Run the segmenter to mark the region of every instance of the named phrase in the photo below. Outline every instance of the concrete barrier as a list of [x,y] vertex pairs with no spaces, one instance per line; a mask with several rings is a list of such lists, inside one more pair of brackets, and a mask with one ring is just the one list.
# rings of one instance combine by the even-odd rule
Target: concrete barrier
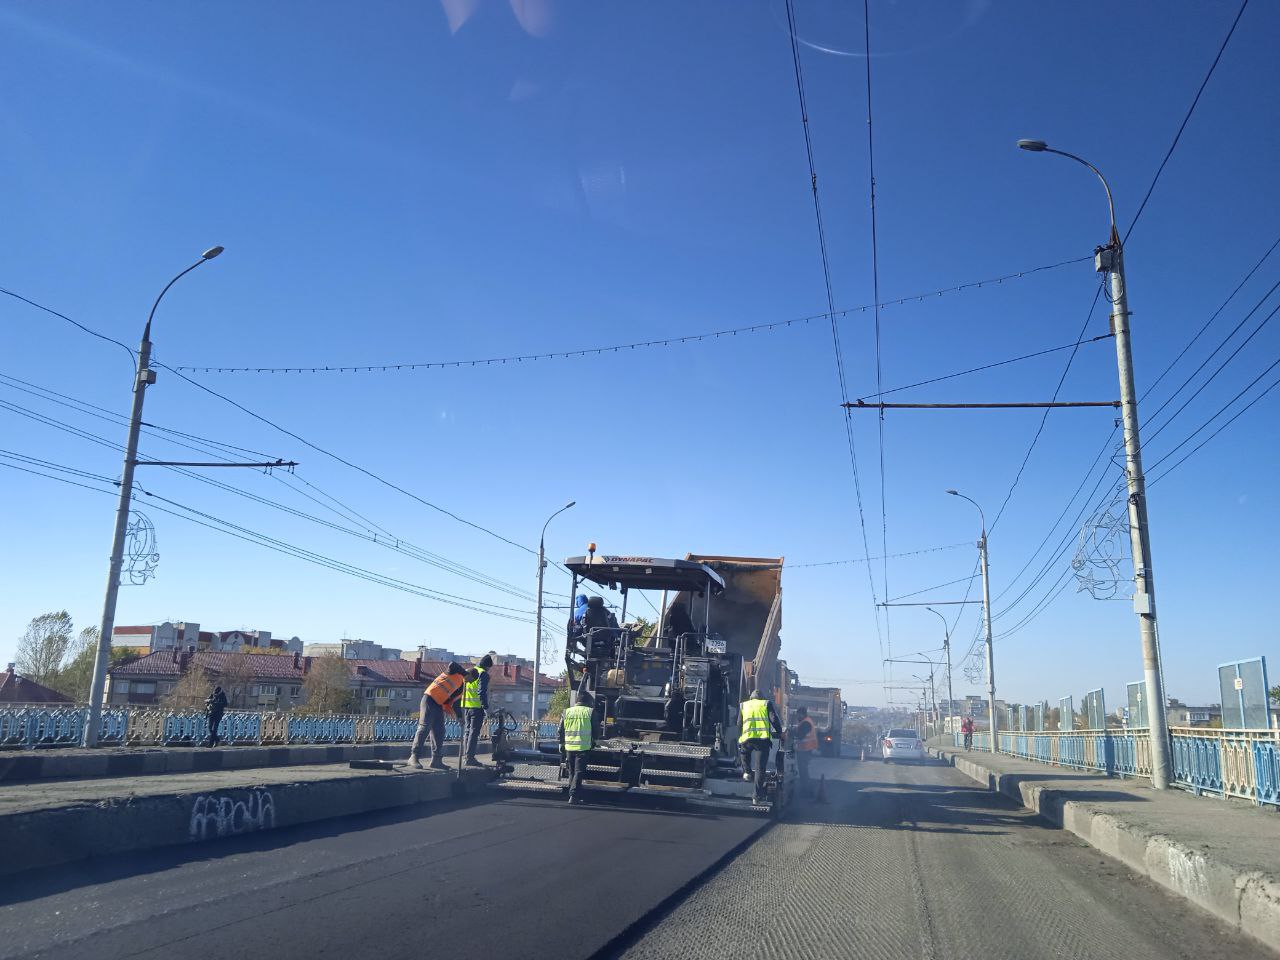
[[[106,748],[90,751],[68,749],[0,752],[0,783],[28,782],[43,779],[141,776],[206,771],[343,763],[353,760],[400,760],[407,756],[410,745],[398,743],[362,744],[216,747]],[[445,750],[446,755],[456,756],[457,744],[449,744]],[[490,749],[489,742],[482,742],[478,752],[485,755]]]
[[84,800],[0,814],[0,876],[95,857],[110,856],[174,845],[201,843],[215,839],[462,796],[493,777],[491,770],[464,770],[460,780],[451,772],[363,772],[342,768],[327,770],[318,768],[264,771],[256,777],[225,773],[209,775],[192,774],[117,783],[143,784],[148,793],[114,789]]
[[[1070,832],[1094,848],[1248,934],[1275,950],[1280,952],[1280,879],[1262,871],[1233,865],[1207,843],[1197,850],[1188,842],[1107,810],[1106,804],[1072,799],[1072,790],[1061,790],[1030,782],[1026,773],[1002,773],[971,757],[931,746],[928,751],[988,789],[1006,796],[1059,827]],[[1205,818],[1212,818],[1212,810],[1206,807]]]

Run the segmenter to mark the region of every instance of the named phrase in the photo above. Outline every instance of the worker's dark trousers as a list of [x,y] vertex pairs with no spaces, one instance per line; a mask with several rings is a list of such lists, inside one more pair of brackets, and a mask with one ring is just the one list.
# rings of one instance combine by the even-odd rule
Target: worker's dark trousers
[[475,760],[485,720],[486,712],[483,708],[465,709],[465,756],[467,760]]
[[211,713],[207,715],[209,730],[209,735],[207,745],[211,747],[216,746],[220,743],[220,735],[219,730],[221,722],[223,718],[223,714],[220,712],[216,713]]
[[763,796],[765,789],[765,783],[769,758],[772,747],[771,739],[750,739],[740,744],[740,755],[744,772],[752,773],[752,760],[754,755],[757,764],[754,772],[755,792],[756,796]]
[[588,751],[567,751],[566,756],[569,778],[569,798],[572,800],[581,796],[581,784],[586,772]]
[[798,749],[795,752],[799,783],[799,785],[803,793],[808,794],[811,788],[809,773],[809,766],[813,755],[813,751],[802,750]]
[[433,699],[424,693],[420,705],[420,716],[411,751],[411,757],[417,758],[421,757],[424,744],[429,736],[432,762],[444,760],[443,745],[445,733],[444,713],[442,707]]

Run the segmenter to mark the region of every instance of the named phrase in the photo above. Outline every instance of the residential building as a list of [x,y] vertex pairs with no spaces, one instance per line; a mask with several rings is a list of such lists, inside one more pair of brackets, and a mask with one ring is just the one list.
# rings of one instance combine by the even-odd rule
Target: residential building
[[170,694],[186,672],[193,668],[202,669],[209,678],[210,689],[215,683],[223,686],[233,708],[261,710],[288,709],[303,702],[302,689],[307,663],[297,651],[290,656],[261,653],[243,654],[236,652],[206,650],[193,652],[171,648],[150,653],[130,662],[117,665],[109,670],[106,702],[110,704],[157,705]]
[[204,631],[199,623],[182,621],[176,622],[165,621],[159,624],[136,626],[115,626],[112,632],[112,647],[124,649],[140,655],[174,649],[189,652],[206,651],[238,653],[290,654],[303,652],[303,643],[297,636],[287,640],[273,637],[271,631],[251,630]]
[[72,699],[52,689],[17,674],[14,663],[9,663],[4,673],[0,674],[0,704],[48,704],[73,703]]
[[1220,726],[1222,719],[1222,712],[1220,704],[1213,704],[1206,706],[1190,706],[1174,698],[1169,698],[1166,713],[1168,726],[1195,727],[1207,727],[1215,725]]
[[[402,658],[403,653],[401,649],[385,647],[372,641],[344,639],[340,641],[311,643],[306,644],[302,651],[305,656],[339,655],[348,660],[397,660]],[[419,659],[415,657],[407,659]]]
[[[502,709],[511,713],[517,721],[528,721],[531,716],[532,682],[534,674],[532,668],[513,663],[496,663],[490,672],[489,697],[491,709]],[[542,675],[539,680],[537,717],[541,718],[546,713],[552,695],[564,687],[565,681]]]

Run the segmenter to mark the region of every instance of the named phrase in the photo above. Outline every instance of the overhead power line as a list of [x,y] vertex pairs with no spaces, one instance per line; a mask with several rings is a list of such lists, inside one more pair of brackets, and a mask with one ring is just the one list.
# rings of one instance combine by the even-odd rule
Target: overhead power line
[[128,354],[135,371],[137,367],[136,356],[134,351],[124,343],[101,333],[55,310],[19,294],[12,290],[0,287],[0,293],[21,301],[37,309],[63,320],[89,335],[120,347]]
[[[861,563],[883,559],[883,557],[877,557],[849,559],[821,562],[794,564],[788,564],[787,569],[789,570]],[[889,556],[890,560],[955,549],[972,545],[972,541],[964,541],[958,543],[893,554]]]
[[[833,350],[841,401],[847,403],[849,399],[839,327],[834,306],[834,297],[823,215],[804,84],[802,62],[799,49],[794,0],[786,0],[786,9],[795,83],[807,160],[824,285],[831,328]],[[851,468],[868,581],[872,596],[872,610],[882,662],[885,655],[885,638],[881,631],[877,592],[870,564],[871,560],[856,448],[850,411],[844,408],[844,427]]]
[[1250,0],[1243,0],[1237,13],[1194,97],[1164,157],[1158,167],[1138,209],[1124,237],[1126,243],[1143,212],[1165,168],[1177,147],[1182,136],[1203,94],[1225,51]]
[[1092,255],[1069,259],[987,279],[968,282],[886,301],[857,305],[789,319],[647,340],[565,350],[442,361],[411,361],[368,364],[289,365],[285,366],[197,364],[175,365],[173,370],[205,374],[301,374],[409,372],[419,370],[492,366],[580,358],[634,350],[675,346],[807,325],[815,321],[827,321],[880,308],[900,306],[950,294],[979,289],[1032,276],[1039,273],[1092,260]]
[[[864,24],[867,132],[869,188],[871,261],[873,285],[873,300],[877,305],[874,311],[874,347],[877,394],[877,401],[883,402],[883,374],[882,347],[879,299],[878,248],[872,82],[872,64],[870,34],[869,0],[864,0]],[[885,422],[884,408],[882,406],[877,416],[881,523],[882,529],[882,584],[886,599],[890,590],[888,569]],[[892,635],[890,627],[890,611],[885,608],[886,644],[892,658]]]
[[[260,546],[376,584],[498,618],[533,623],[533,617],[505,611],[512,608],[489,609],[456,599],[427,587],[389,577],[297,546],[240,525],[222,519],[170,499],[140,488],[140,492],[148,497],[148,509],[159,511]],[[95,487],[17,464],[0,462],[0,466],[51,479],[112,496],[116,492],[110,488]],[[69,472],[73,475],[86,476],[85,472],[53,464],[45,468]],[[115,485],[117,481],[98,475],[89,475],[102,482]],[[23,463],[34,459],[18,455]]]

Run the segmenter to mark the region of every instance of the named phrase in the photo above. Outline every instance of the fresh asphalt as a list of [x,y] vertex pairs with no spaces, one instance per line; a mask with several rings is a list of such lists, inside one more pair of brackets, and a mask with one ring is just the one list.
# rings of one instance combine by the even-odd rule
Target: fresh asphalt
[[114,958],[420,958],[441,954],[470,957],[780,958],[784,957],[949,958],[1238,958],[1268,955],[1261,947],[939,763],[904,766],[817,759],[813,773],[827,773],[826,804],[801,803],[776,827],[748,817],[599,805],[571,808],[554,798],[499,795],[487,803],[438,805],[334,821],[106,861],[83,863],[13,878],[0,887],[0,957]]

